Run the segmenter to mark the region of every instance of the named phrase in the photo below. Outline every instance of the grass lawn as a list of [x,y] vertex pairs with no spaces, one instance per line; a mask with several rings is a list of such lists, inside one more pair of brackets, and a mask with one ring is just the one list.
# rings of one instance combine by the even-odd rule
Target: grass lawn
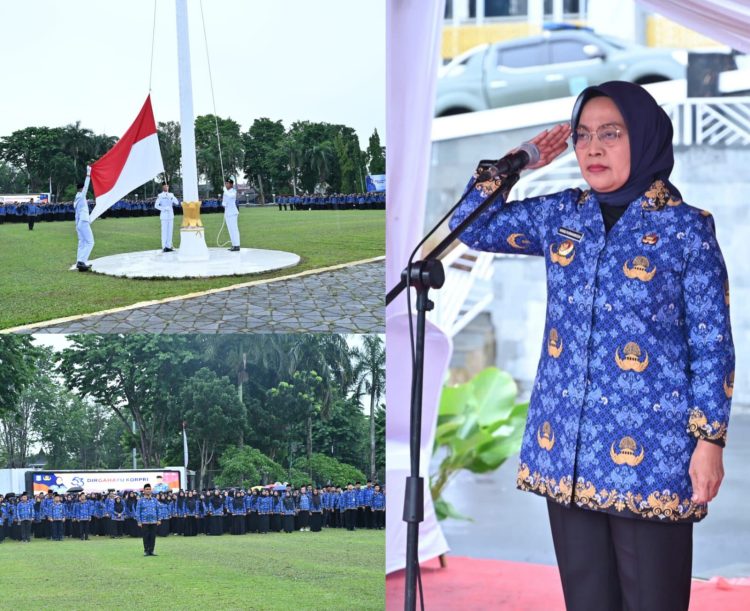
[[[23,223],[6,223],[0,226],[0,258],[3,268],[0,274],[0,329],[121,306],[260,279],[288,275],[307,270],[384,255],[385,248],[385,211],[280,211],[275,207],[242,209],[239,220],[243,246],[290,251],[302,256],[298,266],[264,274],[205,279],[161,280],[137,280],[67,271],[75,261],[77,238],[73,222],[39,222],[31,232]],[[160,248],[160,222],[158,217],[98,219],[92,226],[96,242],[91,258],[126,252]],[[214,247],[222,221],[223,214],[203,214],[207,245]],[[175,217],[175,244],[179,244],[179,227],[182,217]],[[221,242],[229,240],[224,228]]]
[[259,535],[184,538],[175,536],[156,539],[156,557],[143,557],[141,540],[133,538],[117,540],[95,537],[88,542],[73,540],[54,542],[34,540],[29,545],[7,540],[0,547],[0,604],[3,608],[72,609],[250,609],[345,609],[350,610],[383,609],[385,605],[385,531],[348,531],[325,529],[320,533],[274,533]]

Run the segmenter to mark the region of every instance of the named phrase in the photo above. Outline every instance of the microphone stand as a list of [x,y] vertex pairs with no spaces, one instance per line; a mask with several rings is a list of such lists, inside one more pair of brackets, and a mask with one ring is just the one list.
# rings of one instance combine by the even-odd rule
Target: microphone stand
[[[416,588],[419,569],[418,547],[419,525],[424,519],[424,479],[419,475],[422,416],[422,402],[426,313],[434,308],[434,303],[428,299],[429,289],[439,289],[444,285],[445,275],[442,263],[438,258],[452,242],[459,236],[502,194],[505,198],[519,178],[518,172],[504,177],[499,187],[420,261],[410,262],[402,272],[400,282],[387,293],[386,306],[392,302],[403,290],[413,286],[416,290],[417,327],[415,357],[412,367],[410,422],[410,454],[411,466],[410,475],[406,480],[403,519],[407,524],[405,611],[416,610]],[[436,231],[445,219],[452,214],[474,187],[474,183],[448,213],[427,235],[423,240]]]

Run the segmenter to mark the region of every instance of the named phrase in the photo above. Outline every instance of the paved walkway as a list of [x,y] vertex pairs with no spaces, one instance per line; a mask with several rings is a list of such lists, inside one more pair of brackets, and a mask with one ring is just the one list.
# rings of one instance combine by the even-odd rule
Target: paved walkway
[[214,290],[195,296],[170,298],[157,303],[131,306],[113,311],[25,326],[14,331],[25,333],[214,333],[270,332],[279,333],[313,332],[330,333],[384,333],[384,261],[380,260],[338,267],[328,271],[301,274],[295,277],[248,283],[241,286]]

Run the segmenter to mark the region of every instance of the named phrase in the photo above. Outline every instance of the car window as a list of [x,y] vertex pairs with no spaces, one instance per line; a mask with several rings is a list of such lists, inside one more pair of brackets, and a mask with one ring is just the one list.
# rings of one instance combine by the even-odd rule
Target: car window
[[547,48],[546,43],[542,43],[503,48],[498,50],[497,59],[498,67],[519,68],[524,68],[544,65],[549,63]]
[[573,40],[559,40],[557,41],[551,41],[551,63],[558,63],[582,61],[591,59],[584,51],[584,46],[581,42]]

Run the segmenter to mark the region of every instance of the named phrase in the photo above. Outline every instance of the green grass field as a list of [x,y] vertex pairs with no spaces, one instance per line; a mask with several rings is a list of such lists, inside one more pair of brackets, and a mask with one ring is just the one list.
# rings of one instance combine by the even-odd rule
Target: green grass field
[[73,540],[54,542],[34,540],[29,545],[7,540],[0,547],[0,604],[1,608],[82,609],[98,608],[113,609],[291,609],[320,610],[341,609],[354,610],[383,609],[385,605],[385,531],[348,531],[325,529],[319,533],[304,533],[182,538],[175,536],[156,539],[156,557],[143,557],[141,540],[133,538],[117,540],[95,537],[88,542]]
[[[77,239],[73,222],[39,222],[31,232],[23,223],[6,223],[0,226],[0,258],[3,268],[0,274],[0,329],[62,317],[85,313],[235,284],[251,280],[277,277],[304,271],[383,255],[385,250],[385,211],[280,211],[275,207],[244,209],[239,218],[242,246],[290,251],[302,256],[298,266],[264,274],[205,279],[169,280],[136,280],[67,271],[75,262]],[[126,252],[160,248],[160,222],[158,217],[98,219],[92,226],[96,242],[91,258]],[[222,214],[203,214],[208,247],[216,246],[216,237],[222,222]],[[180,217],[175,218],[175,245],[179,242]],[[224,228],[221,241],[229,240]]]

